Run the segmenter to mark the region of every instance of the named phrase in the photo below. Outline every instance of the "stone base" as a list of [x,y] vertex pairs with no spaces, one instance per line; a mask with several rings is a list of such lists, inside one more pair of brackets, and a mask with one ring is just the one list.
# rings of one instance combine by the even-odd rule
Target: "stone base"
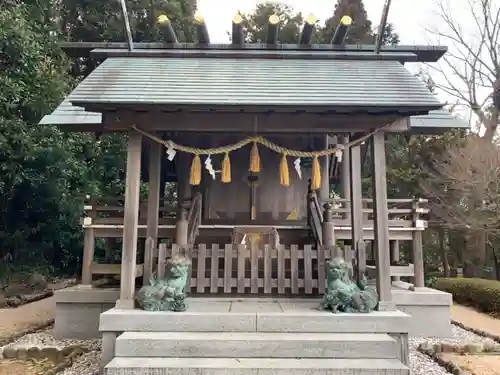
[[[115,307],[115,304],[119,297],[119,289],[83,288],[76,286],[55,292],[56,304],[55,335],[60,338],[91,339],[100,337],[99,328],[99,317],[101,313]],[[396,305],[397,309],[411,315],[411,323],[409,328],[411,336],[421,336],[446,338],[452,336],[450,307],[453,301],[450,294],[428,288],[418,288],[414,292],[408,289],[410,284],[399,282],[394,282],[392,291],[393,301]],[[231,301],[239,300],[228,298],[189,298],[187,303],[192,304],[193,299],[203,301],[197,308],[202,309],[214,309],[213,301],[226,301],[228,306]],[[278,299],[271,297],[253,299],[253,301],[259,300],[268,302],[279,301],[293,305],[299,301],[305,301],[300,299]],[[230,331],[232,322],[226,320],[222,315],[212,317],[212,324],[226,325]],[[235,322],[236,326],[254,324],[253,320],[245,321],[241,315],[241,321]],[[306,300],[312,311],[318,304],[317,300]],[[273,320],[270,316],[269,325],[278,324],[279,317]],[[240,305],[234,304],[232,309],[238,309]],[[429,324],[429,317],[432,317],[433,324]],[[217,308],[222,309],[226,308],[219,304]],[[266,322],[261,320],[262,325]]]
[[55,292],[56,308],[54,334],[58,339],[80,339],[84,340],[100,338],[99,325],[99,316],[104,312],[115,307],[116,302],[119,297],[119,289],[102,289],[77,286],[64,289]]
[[411,316],[411,323],[409,329],[409,336],[426,337],[451,338],[452,334],[451,313],[452,295],[448,293],[429,288],[416,288],[414,291],[406,289],[409,284],[401,282],[395,282],[395,287],[392,292],[393,300],[399,310],[404,312]]

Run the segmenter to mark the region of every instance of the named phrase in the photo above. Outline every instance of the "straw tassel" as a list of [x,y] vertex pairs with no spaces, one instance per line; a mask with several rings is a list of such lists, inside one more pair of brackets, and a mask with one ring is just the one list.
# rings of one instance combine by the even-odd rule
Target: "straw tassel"
[[251,150],[249,171],[253,173],[259,173],[261,170],[261,162],[259,153],[257,145],[257,142],[254,142]]
[[312,168],[312,177],[311,188],[312,190],[316,190],[320,189],[321,183],[321,174],[320,167],[317,154],[315,154],[313,159]]
[[199,154],[195,154],[194,158],[193,158],[190,170],[190,185],[199,185],[201,181],[201,162]]
[[222,163],[221,180],[222,183],[227,183],[231,182],[231,166],[229,157],[229,153],[226,153]]
[[288,164],[287,159],[285,154],[282,154],[282,156],[280,166],[280,181],[281,185],[285,186],[289,186],[289,175]]

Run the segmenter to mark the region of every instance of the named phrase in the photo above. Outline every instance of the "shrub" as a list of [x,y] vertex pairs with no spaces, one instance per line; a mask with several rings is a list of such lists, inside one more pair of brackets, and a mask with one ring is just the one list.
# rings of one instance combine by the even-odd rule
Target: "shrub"
[[453,299],[457,303],[473,307],[482,312],[498,316],[500,313],[500,281],[475,278],[441,278],[436,281],[435,288],[447,292],[453,295]]

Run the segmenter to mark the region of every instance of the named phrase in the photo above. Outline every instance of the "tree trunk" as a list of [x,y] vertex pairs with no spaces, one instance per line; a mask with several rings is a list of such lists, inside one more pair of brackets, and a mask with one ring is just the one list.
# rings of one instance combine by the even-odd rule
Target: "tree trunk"
[[485,232],[481,230],[476,230],[468,232],[466,239],[467,244],[466,247],[466,252],[464,255],[464,277],[480,277],[481,273],[486,257],[486,253]]
[[442,255],[443,271],[444,278],[445,277],[450,277],[450,270],[448,258],[448,253],[447,248],[445,242],[445,234],[446,234],[443,228],[439,228],[438,230],[439,248]]

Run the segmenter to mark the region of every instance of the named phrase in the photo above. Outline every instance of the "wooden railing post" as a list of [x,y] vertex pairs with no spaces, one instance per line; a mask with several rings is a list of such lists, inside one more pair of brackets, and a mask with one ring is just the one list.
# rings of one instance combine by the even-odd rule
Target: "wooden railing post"
[[94,229],[90,226],[92,222],[92,218],[86,218],[83,220],[88,222],[83,224],[87,224],[89,226],[84,226],[84,246],[83,253],[82,272],[82,276],[81,285],[90,287],[92,283],[92,265],[94,256],[95,246]]
[[166,261],[167,251],[166,244],[163,243],[159,245],[158,254],[157,276],[158,279],[163,279],[165,275],[165,271]]
[[414,287],[424,287],[424,271],[423,248],[422,234],[423,228],[423,224],[421,219],[420,221],[419,204],[420,200],[415,198],[412,204],[413,214],[413,223],[414,229],[413,233],[412,248],[414,268],[415,275],[414,278]]
[[154,248],[156,241],[152,237],[148,237],[145,242],[144,254],[143,285],[147,285],[149,282],[153,274],[153,260]]

